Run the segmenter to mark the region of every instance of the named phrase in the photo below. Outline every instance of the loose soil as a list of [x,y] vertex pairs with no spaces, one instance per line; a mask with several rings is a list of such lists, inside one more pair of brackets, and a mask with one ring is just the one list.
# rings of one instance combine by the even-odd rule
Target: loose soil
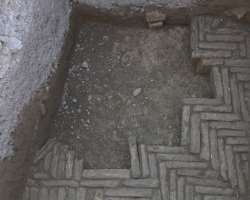
[[182,99],[186,97],[210,97],[211,93],[208,78],[195,74],[190,57],[190,32],[187,26],[166,26],[162,29],[152,30],[145,27],[125,26],[94,22],[87,22],[81,25],[77,41],[71,60],[71,64],[60,108],[51,127],[51,135],[56,137],[61,141],[72,146],[85,161],[85,168],[130,168],[130,160],[127,140],[129,135],[136,135],[139,142],[150,144],[162,144],[175,145],[179,143],[181,117]]

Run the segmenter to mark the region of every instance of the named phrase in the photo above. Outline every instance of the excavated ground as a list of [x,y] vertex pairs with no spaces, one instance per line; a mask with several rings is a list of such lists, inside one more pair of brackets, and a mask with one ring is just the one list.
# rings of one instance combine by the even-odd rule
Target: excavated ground
[[210,97],[211,93],[207,77],[196,75],[191,64],[190,55],[190,32],[187,26],[169,26],[156,30],[151,30],[141,25],[137,26],[117,25],[92,21],[81,24],[75,48],[71,60],[71,64],[60,108],[50,129],[52,135],[62,142],[68,144],[77,151],[80,157],[84,158],[84,168],[130,168],[130,162],[127,138],[131,135],[137,135],[138,141],[147,144],[178,144],[179,140],[182,99],[186,97]]

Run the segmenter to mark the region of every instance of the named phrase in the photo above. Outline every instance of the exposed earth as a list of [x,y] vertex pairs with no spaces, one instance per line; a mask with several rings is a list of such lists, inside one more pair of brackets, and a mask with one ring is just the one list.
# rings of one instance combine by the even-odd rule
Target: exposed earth
[[192,66],[190,57],[190,32],[187,26],[166,26],[161,29],[151,30],[144,26],[134,27],[94,22],[82,23],[71,60],[71,64],[62,102],[58,113],[51,128],[51,135],[57,137],[62,142],[71,146],[79,153],[79,157],[84,158],[84,168],[129,168],[130,162],[128,144],[128,137],[135,134],[139,142],[147,144],[160,144],[175,145],[179,143],[182,100],[185,97],[212,97],[207,77],[196,75]]

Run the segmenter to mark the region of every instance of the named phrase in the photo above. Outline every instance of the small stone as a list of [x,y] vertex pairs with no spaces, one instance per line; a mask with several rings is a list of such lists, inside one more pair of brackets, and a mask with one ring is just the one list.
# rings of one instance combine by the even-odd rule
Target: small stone
[[138,88],[133,91],[133,96],[135,96],[135,97],[139,95],[142,91],[142,89],[140,88]]
[[14,37],[4,36],[0,35],[0,43],[7,47],[10,51],[14,53],[21,49],[23,47],[22,42],[18,39]]
[[146,12],[146,19],[148,23],[162,22],[166,20],[166,15],[163,13],[157,10],[153,10],[155,11]]
[[3,47],[3,43],[4,42],[0,41],[0,51]]
[[162,22],[154,22],[156,23],[151,23],[149,24],[149,28],[153,28],[151,29],[155,28],[159,28],[163,26],[165,24]]
[[249,8],[244,7],[240,7],[238,8],[234,8],[225,12],[226,15],[230,16],[234,16],[238,18],[238,19],[242,19],[250,10]]
[[82,67],[86,69],[86,71],[89,71],[90,69],[89,65],[85,60],[82,64]]

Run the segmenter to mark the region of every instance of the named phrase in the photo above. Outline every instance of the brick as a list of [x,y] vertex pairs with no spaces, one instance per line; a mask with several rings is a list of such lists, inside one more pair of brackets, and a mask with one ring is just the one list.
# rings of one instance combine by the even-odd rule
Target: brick
[[234,197],[226,196],[221,196],[209,195],[205,195],[204,198],[204,200],[235,200],[235,198]]
[[218,142],[219,157],[220,163],[220,173],[224,180],[228,180],[227,173],[228,168],[227,167],[225,152],[224,145],[224,141],[221,137],[220,139],[219,137]]
[[66,165],[65,156],[65,152],[63,151],[60,152],[59,161],[57,174],[57,178],[65,178],[65,163]]
[[151,197],[152,195],[152,190],[150,189],[134,188],[117,188],[115,189],[108,189],[105,191],[105,195],[107,196],[122,197]]
[[52,177],[56,178],[57,176],[58,165],[59,157],[59,145],[57,145],[59,144],[55,145],[53,150],[51,164],[51,173]]
[[71,178],[73,174],[74,157],[74,152],[72,151],[68,151],[66,154],[66,165],[65,163],[66,167],[65,170],[65,174],[66,178]]
[[139,153],[141,160],[142,176],[144,177],[148,177],[150,175],[149,164],[147,153],[146,146],[147,145],[141,144],[139,149],[140,149]]
[[244,122],[240,121],[241,122],[225,122],[221,121],[219,122],[210,122],[209,124],[211,128],[222,129],[228,129],[241,130],[247,128],[248,124]]
[[214,178],[218,179],[219,177],[219,175],[217,171],[210,169],[212,170],[206,170],[204,174],[204,177],[209,178]]
[[[104,199],[107,200],[150,200],[150,199],[146,197],[147,198],[143,197],[106,197],[106,195]],[[158,199],[157,199],[155,200],[160,200]]]
[[196,113],[191,116],[191,128],[190,135],[191,133],[190,140],[191,138],[190,143],[190,151],[193,153],[199,153],[200,151],[200,139],[201,135],[200,130],[200,114],[196,114]]
[[219,105],[223,103],[222,99],[217,99],[201,98],[185,98],[184,100],[183,98],[183,102],[184,104],[197,105]]
[[240,117],[239,116],[235,114],[219,113],[202,113],[201,115],[201,119],[203,120],[218,121],[236,121],[240,120]]
[[76,180],[80,180],[82,175],[83,167],[83,161],[82,159],[78,160],[76,157],[74,164],[74,179]]
[[[250,75],[248,74],[237,73],[237,79],[241,81],[250,81]],[[250,65],[249,64],[249,66],[250,66]]]
[[246,135],[245,131],[241,130],[233,130],[221,129],[220,131],[219,129],[217,133],[218,137],[242,137],[246,136]]
[[[76,192],[74,188],[69,188],[67,192],[68,194],[67,195],[68,199],[73,200],[77,199],[76,198]],[[53,200],[54,200],[54,199],[53,198]]]
[[155,190],[153,193],[153,195],[152,200],[161,200],[162,198],[161,199],[161,194],[160,190]]
[[185,192],[185,196],[187,200],[193,200],[194,199],[194,195],[195,191],[194,190],[194,186],[187,184],[186,183]]
[[240,51],[240,56],[242,57],[246,57],[247,53],[246,51],[246,47],[245,43],[240,43],[239,47]]
[[227,34],[207,34],[206,37],[207,41],[212,42],[240,42],[244,40],[244,36],[237,34],[229,34],[231,35]]
[[38,186],[38,181],[34,180],[35,179],[28,178],[26,184],[27,182],[27,186]]
[[212,70],[211,76],[213,81],[212,82],[214,85],[214,89],[216,97],[217,98],[222,98],[224,96],[223,93],[222,79],[221,74],[218,67],[213,67]]
[[123,185],[128,187],[145,188],[157,188],[159,185],[159,180],[154,178],[155,179],[151,178],[147,178],[145,179],[128,179],[123,181],[122,184]]
[[79,187],[78,189],[77,187],[76,194],[76,200],[85,200],[86,198],[87,190],[85,188]]
[[125,178],[130,178],[130,174],[129,170],[125,169],[91,169],[89,170],[84,170],[83,173],[83,178],[94,179],[114,179],[118,178],[121,179]]
[[156,153],[183,153],[187,152],[187,148],[185,147],[181,147],[173,146],[173,147],[161,145],[147,145],[147,149],[149,152]]
[[219,66],[223,65],[223,59],[219,59],[213,58],[209,59],[211,58],[205,58],[201,59],[200,65],[209,67],[214,66]]
[[77,182],[73,180],[55,180],[51,179],[53,180],[45,180],[41,181],[42,185],[49,187],[68,187],[66,186],[71,187],[77,187],[79,186],[78,182]]
[[247,145],[234,145],[233,147],[233,151],[238,152],[249,152],[250,151],[250,147]]
[[225,64],[226,66],[239,67],[249,67],[250,63],[250,59],[225,59]]
[[[44,187],[40,189],[39,194],[39,200],[48,200],[49,198],[49,192],[47,188]],[[59,198],[58,200],[60,200]]]
[[131,162],[131,173],[132,177],[134,177],[135,178],[140,176],[141,174],[139,159],[138,149],[136,139],[136,137],[132,136],[130,136],[129,139],[129,146]]
[[233,145],[238,145],[236,144],[243,145],[248,145],[249,143],[248,138],[240,137],[227,137],[226,140],[226,144]]
[[55,144],[56,143],[55,138],[51,139],[41,148],[41,149],[37,154],[34,160],[34,163],[36,163],[40,160],[45,157],[46,154],[47,156],[48,152],[50,152],[53,148],[53,147]]
[[177,181],[176,170],[171,170],[170,173],[170,200],[176,200],[177,196]]
[[178,194],[177,192],[178,200],[184,200],[184,185],[185,187],[184,177],[180,177],[177,182]]
[[235,170],[234,156],[233,153],[232,146],[228,145],[225,146],[226,157],[228,169],[229,178],[231,182],[232,185],[235,186],[237,185],[236,168]]
[[200,160],[195,156],[190,154],[158,154],[157,157],[160,161],[186,161],[190,162],[192,161],[196,161]]
[[198,194],[196,194],[194,198],[194,200],[203,200],[203,199],[202,195]]
[[48,174],[42,172],[38,172],[36,173],[32,176],[36,179],[48,179],[49,178]]
[[[60,187],[58,190],[58,200],[65,200],[66,196],[66,191],[64,187]],[[47,199],[46,198],[46,200],[47,200]],[[77,198],[77,200],[78,200],[78,199]]]
[[244,161],[248,161],[248,154],[246,153],[241,153],[243,154],[239,154],[241,155],[241,159]]
[[52,152],[50,152],[45,156],[44,163],[44,170],[47,171],[49,170],[52,158]]
[[192,58],[227,58],[231,57],[231,52],[227,50],[202,50],[198,49],[200,50],[192,53]]
[[201,151],[200,156],[202,159],[209,160],[210,158],[210,150],[209,133],[209,127],[207,122],[203,122],[202,124],[201,122]]
[[207,105],[196,105],[196,107],[195,105],[193,109],[195,113],[196,112],[232,112],[232,108],[231,106],[223,105],[219,106]]
[[157,162],[155,154],[150,153],[148,156],[149,161],[150,175],[150,176],[154,178],[158,177]]
[[182,112],[182,118],[181,133],[181,143],[182,145],[186,145],[189,144],[188,138],[189,132],[189,127],[190,111],[190,106],[184,106]]
[[196,51],[198,46],[199,30],[197,27],[198,27],[198,20],[197,22],[196,18],[194,18],[191,23],[191,34],[192,32],[191,37],[191,42],[190,40],[191,44],[191,47],[192,51]]
[[169,183],[167,181],[167,172],[166,163],[162,162],[162,164],[161,162],[159,166],[160,170],[160,184],[162,195],[162,199],[165,200],[169,200]]
[[93,200],[103,200],[104,198],[104,191],[101,189],[97,189],[95,192],[95,194]]
[[[47,200],[53,200],[58,199],[58,193],[57,188],[50,188],[49,191],[49,199]],[[72,197],[71,199],[73,200]]]
[[236,34],[242,34],[242,31],[240,29],[231,27],[220,27],[219,29],[215,30],[214,29],[215,33],[220,34],[233,34],[231,33]]
[[203,171],[202,170],[192,169],[178,169],[177,172],[178,175],[183,176],[187,176],[200,177]]
[[211,129],[209,133],[210,139],[210,145],[211,161],[213,169],[218,170],[219,170],[219,162],[218,147],[217,138],[217,134],[215,129]]
[[247,58],[250,58],[250,38],[248,35],[246,38],[246,44],[247,56],[246,54]]
[[220,181],[216,179],[199,178],[189,177],[187,177],[187,182],[193,185],[204,186],[220,187],[224,187],[225,188],[230,186],[227,183]]
[[206,162],[190,162],[174,161],[167,161],[166,163],[166,167],[169,168],[195,168],[193,169],[198,168],[207,168],[207,166],[208,166]]
[[[241,112],[244,120],[246,121],[250,121],[250,117],[248,111],[248,110],[244,97],[244,92],[243,85],[241,82],[239,85],[239,95],[241,108]],[[249,75],[250,77],[250,74]]]
[[108,187],[106,188],[112,187],[110,188],[119,186],[120,182],[120,180],[82,180],[80,183],[81,186],[88,188],[99,187],[97,188],[104,187]]
[[240,191],[241,194],[245,194],[246,192],[246,187],[243,174],[241,167],[240,160],[240,158],[238,154],[236,154],[235,157],[236,168],[238,180],[238,183]]
[[250,69],[249,68],[239,67],[231,67],[230,70],[232,73],[241,73],[245,74],[245,73],[249,74],[250,73]]
[[250,91],[250,83],[248,82],[244,82],[244,88],[247,90],[244,92],[249,93]]
[[221,195],[233,195],[234,190],[233,192],[233,190],[229,188],[225,188],[211,187],[200,186],[196,186],[195,188],[196,192],[203,194]]
[[237,49],[237,43],[233,43],[219,42],[200,42],[199,45],[200,48],[207,49],[213,49],[226,50],[230,50]]
[[199,35],[196,37],[198,38],[202,41],[205,40],[205,32],[209,30],[211,28],[206,25],[208,25],[207,20],[208,22],[208,18],[205,16],[201,16],[197,19],[199,19],[198,22],[199,22],[198,25],[197,29],[199,30]]
[[246,181],[249,183],[250,179],[249,174],[249,161],[247,162],[243,162],[242,166],[242,170],[245,176]]
[[22,200],[29,200],[30,196],[30,188],[26,186],[23,192],[22,196]]

